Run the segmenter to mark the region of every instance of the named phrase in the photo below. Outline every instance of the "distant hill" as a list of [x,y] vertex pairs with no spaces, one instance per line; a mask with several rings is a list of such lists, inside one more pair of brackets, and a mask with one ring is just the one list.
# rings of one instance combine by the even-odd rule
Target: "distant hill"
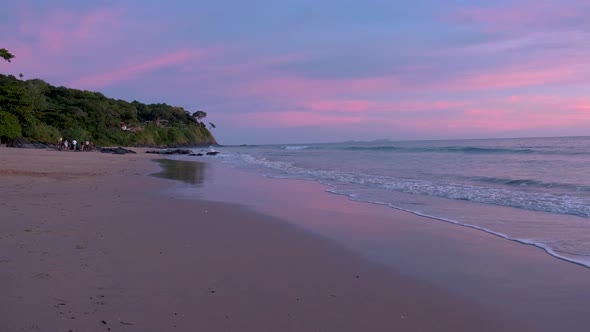
[[0,138],[3,142],[22,137],[30,141],[53,144],[61,137],[70,141],[74,139],[81,141],[90,140],[101,146],[117,145],[126,146],[192,146],[217,144],[214,137],[201,120],[208,115],[202,111],[191,113],[180,107],[163,104],[146,104],[136,101],[130,102],[105,97],[102,93],[53,86],[39,79],[21,80],[15,77],[0,74]]

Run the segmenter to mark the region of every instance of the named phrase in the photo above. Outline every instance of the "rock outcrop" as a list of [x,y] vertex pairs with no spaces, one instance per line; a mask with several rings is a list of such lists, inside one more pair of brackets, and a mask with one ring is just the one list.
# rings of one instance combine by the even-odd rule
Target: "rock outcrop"
[[120,147],[114,148],[109,147],[107,148],[99,148],[99,151],[103,153],[122,154],[136,154],[136,152],[131,150]]
[[174,155],[172,154],[189,155],[193,152],[191,150],[187,149],[165,149],[163,150],[152,150],[146,151],[146,153],[151,154]]

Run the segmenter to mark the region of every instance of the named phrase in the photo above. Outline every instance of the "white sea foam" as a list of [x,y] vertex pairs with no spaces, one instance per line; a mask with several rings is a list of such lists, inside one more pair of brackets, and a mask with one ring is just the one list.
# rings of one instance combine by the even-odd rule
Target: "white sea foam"
[[302,150],[310,148],[308,147],[310,146],[300,145],[287,145],[285,146],[281,146],[282,149],[287,150]]
[[575,215],[585,217],[590,217],[590,201],[583,198],[547,193],[539,193],[469,185],[445,182],[441,181],[437,182],[424,180],[402,179],[389,176],[384,176],[345,172],[334,170],[321,170],[298,167],[289,162],[272,161],[262,158],[256,158],[247,154],[241,154],[237,163],[243,162],[248,165],[257,165],[269,170],[274,170],[278,172],[275,176],[322,181],[330,185],[347,184],[354,184],[418,195],[423,195],[488,204],[492,204],[545,212]]
[[[257,169],[268,177],[312,180],[331,186],[330,192],[347,196],[353,200],[384,205],[426,217],[480,230],[507,239],[536,246],[556,257],[590,267],[590,179],[582,176],[590,159],[590,155],[582,153],[587,145],[579,143],[580,149],[566,148],[560,158],[553,157],[560,154],[559,144],[566,145],[563,141],[558,140],[529,146],[543,146],[543,153],[512,153],[515,144],[509,141],[501,147],[502,153],[472,153],[490,148],[488,141],[480,147],[456,149],[446,142],[442,148],[421,147],[396,145],[395,149],[372,148],[350,149],[345,146],[302,146],[258,147],[229,152],[223,158],[236,166]],[[297,153],[279,153],[280,150],[302,150]],[[450,154],[443,154],[442,150],[450,150]]]

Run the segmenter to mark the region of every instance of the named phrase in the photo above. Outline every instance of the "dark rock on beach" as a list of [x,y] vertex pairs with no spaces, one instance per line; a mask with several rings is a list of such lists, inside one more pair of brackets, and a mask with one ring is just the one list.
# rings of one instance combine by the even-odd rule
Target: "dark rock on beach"
[[50,146],[46,144],[37,142],[31,142],[26,139],[21,137],[16,139],[10,140],[6,142],[6,146],[8,147],[21,148],[33,148],[42,149],[49,148]]
[[192,153],[188,155],[190,156],[205,156],[203,155],[212,156],[219,154],[221,152],[215,151],[208,151],[210,152],[202,153],[203,152],[197,153]]
[[16,138],[18,139],[14,139],[11,145],[12,147],[21,148],[35,148],[34,144],[23,138]]
[[155,154],[172,155],[174,154],[189,155],[193,152],[192,151],[188,149],[168,149],[164,150],[152,150],[146,151],[146,153],[151,154]]
[[100,148],[100,152],[104,153],[121,154],[136,154],[136,152],[131,150],[120,147],[116,147],[118,148]]

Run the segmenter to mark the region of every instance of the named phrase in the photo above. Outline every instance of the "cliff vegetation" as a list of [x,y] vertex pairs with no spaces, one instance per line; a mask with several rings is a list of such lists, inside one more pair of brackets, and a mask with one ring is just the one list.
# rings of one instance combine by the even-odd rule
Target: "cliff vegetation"
[[[203,120],[208,114],[203,111],[190,112],[181,107],[164,104],[145,104],[138,101],[131,102],[109,98],[98,92],[85,91],[63,87],[55,87],[39,79],[24,80],[13,76],[0,74],[0,139],[5,142],[21,138],[34,142],[56,144],[60,137],[67,140],[90,141],[102,146],[116,145],[127,146],[193,146],[217,144],[209,129],[216,127],[212,122],[207,126]],[[2,57],[9,61],[13,56],[2,48]]]

